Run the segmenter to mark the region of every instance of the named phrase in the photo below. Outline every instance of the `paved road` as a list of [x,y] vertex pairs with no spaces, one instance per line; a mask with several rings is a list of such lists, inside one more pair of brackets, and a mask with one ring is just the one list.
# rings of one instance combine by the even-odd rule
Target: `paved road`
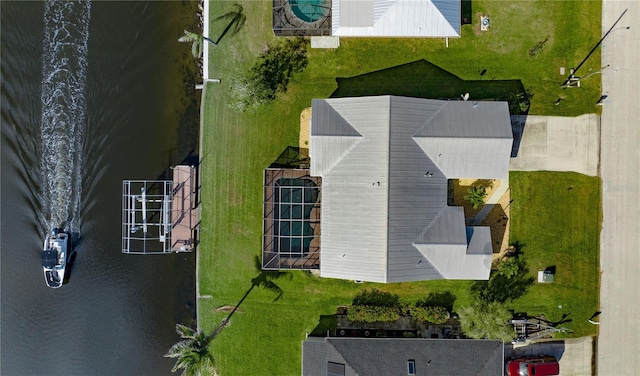
[[[603,32],[607,31],[627,7],[627,12],[615,29],[603,42],[602,65],[611,64],[603,73],[603,94],[607,94],[601,119],[601,175],[603,182],[603,227],[601,235],[601,290],[600,295],[601,309],[598,345],[597,368],[599,376],[612,375],[640,375],[640,169],[640,106],[638,99],[640,86],[640,1],[619,1],[603,0]],[[629,31],[621,27],[630,26]]]

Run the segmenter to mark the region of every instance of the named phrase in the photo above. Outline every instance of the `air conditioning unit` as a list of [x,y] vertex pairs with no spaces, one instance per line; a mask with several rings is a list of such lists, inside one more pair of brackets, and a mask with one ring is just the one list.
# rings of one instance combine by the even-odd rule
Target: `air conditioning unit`
[[444,337],[448,339],[454,338],[454,335],[452,329],[445,329],[444,332]]

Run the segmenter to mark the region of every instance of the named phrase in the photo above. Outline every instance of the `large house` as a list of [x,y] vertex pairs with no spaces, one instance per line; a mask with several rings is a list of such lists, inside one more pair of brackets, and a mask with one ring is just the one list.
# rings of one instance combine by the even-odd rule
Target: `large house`
[[357,37],[459,37],[461,21],[461,0],[331,0],[331,36]]
[[447,101],[391,96],[313,99],[310,138],[310,175],[322,178],[322,201],[320,217],[320,276],[325,277],[385,283],[437,279],[488,279],[492,260],[492,243],[489,227],[466,226],[462,207],[447,206],[448,180],[460,178],[503,179],[508,178],[508,166],[513,139],[507,102]]
[[462,15],[461,0],[273,0],[272,24],[275,35],[291,35],[349,37],[406,37],[455,38],[460,37]]
[[355,376],[378,375],[406,375],[495,376],[504,375],[504,344],[498,340],[468,340],[456,339],[450,340],[374,338],[342,338],[330,337],[326,338],[310,337],[303,342],[302,359],[302,376]]

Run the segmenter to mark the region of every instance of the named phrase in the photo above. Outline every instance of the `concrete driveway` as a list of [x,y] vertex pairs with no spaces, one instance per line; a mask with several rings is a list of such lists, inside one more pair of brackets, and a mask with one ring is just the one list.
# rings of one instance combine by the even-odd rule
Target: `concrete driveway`
[[505,344],[505,358],[511,357],[535,355],[551,355],[555,357],[559,360],[561,376],[588,376],[594,374],[594,354],[593,349],[594,341],[592,337],[582,337],[573,339],[541,341],[524,346],[515,347],[510,344]]
[[593,176],[598,176],[600,144],[600,121],[598,116],[594,114],[589,114],[576,117],[528,116],[512,116],[512,125],[514,136],[514,147],[509,167],[510,170],[519,171],[571,171]]

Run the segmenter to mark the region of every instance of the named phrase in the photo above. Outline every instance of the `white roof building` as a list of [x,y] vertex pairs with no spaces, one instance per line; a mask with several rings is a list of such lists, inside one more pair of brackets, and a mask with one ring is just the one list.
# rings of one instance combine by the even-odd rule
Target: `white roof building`
[[460,37],[461,13],[461,0],[332,0],[332,36],[359,37]]
[[349,98],[319,99],[313,100],[310,145],[310,175],[322,177],[320,275],[326,277],[387,283],[431,279],[488,279],[492,260],[492,247],[489,227],[466,226],[462,207],[447,207],[447,180],[458,178],[501,179],[508,177],[508,166],[513,139],[507,102],[480,102],[446,101],[390,96]]

